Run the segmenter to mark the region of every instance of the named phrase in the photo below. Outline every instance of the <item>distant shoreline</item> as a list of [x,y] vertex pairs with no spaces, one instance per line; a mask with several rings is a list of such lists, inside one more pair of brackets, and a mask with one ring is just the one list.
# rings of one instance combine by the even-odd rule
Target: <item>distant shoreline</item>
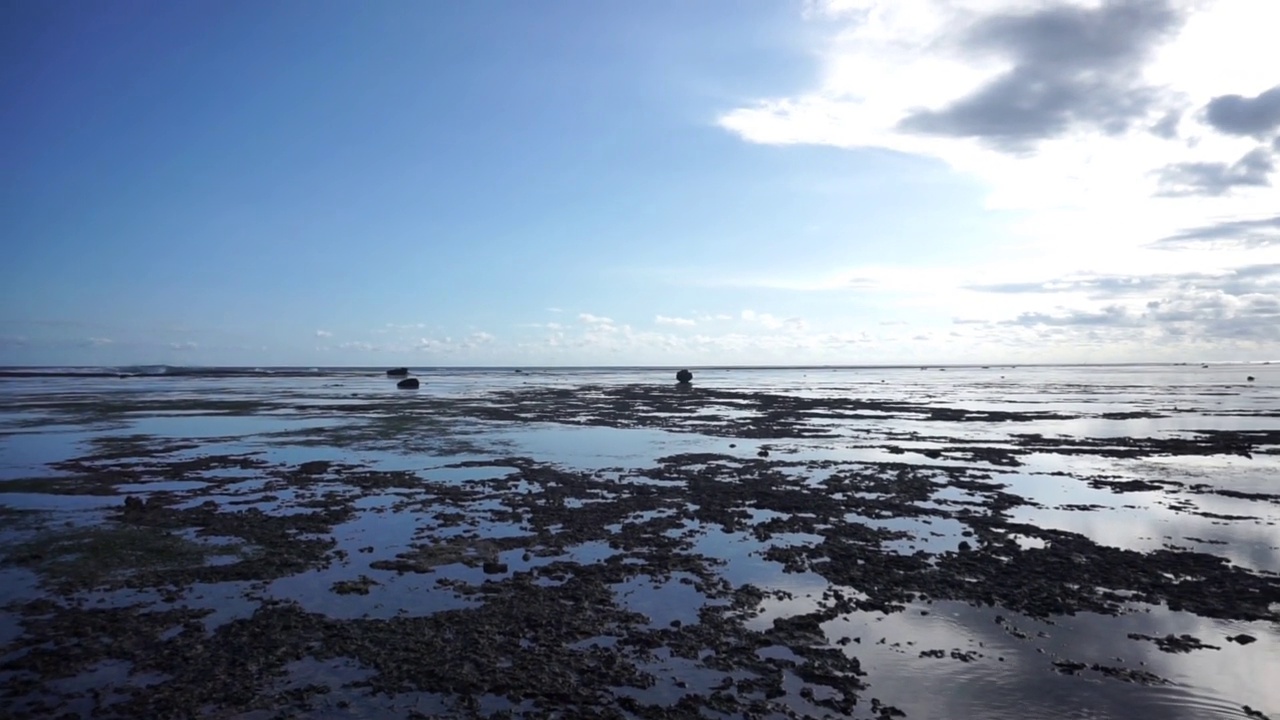
[[[1149,367],[1176,368],[1233,367],[1270,365],[1273,361],[1217,361],[1212,362],[1057,363],[921,364],[837,365],[727,365],[597,366],[593,365],[531,366],[418,366],[409,368],[414,374],[519,372],[524,373],[560,374],[574,372],[596,373],[645,371],[668,373],[684,368],[699,372],[752,371],[865,371],[888,370],[1006,370],[1022,368],[1140,368]],[[388,366],[198,366],[135,365],[127,366],[0,366],[0,378],[64,378],[205,377],[313,377],[337,374],[383,374]]]

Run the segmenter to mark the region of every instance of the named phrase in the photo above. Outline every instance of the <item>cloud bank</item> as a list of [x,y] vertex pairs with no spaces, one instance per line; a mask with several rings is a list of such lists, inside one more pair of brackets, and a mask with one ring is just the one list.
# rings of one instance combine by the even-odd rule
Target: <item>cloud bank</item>
[[937,158],[956,169],[973,175],[991,187],[991,205],[1011,208],[1078,207],[1114,211],[1117,201],[1149,200],[1171,187],[1180,194],[1241,195],[1240,206],[1259,206],[1275,172],[1273,137],[1280,126],[1280,92],[1274,67],[1280,67],[1280,45],[1261,26],[1280,27],[1280,5],[1249,0],[1064,0],[1056,3],[1015,0],[829,0],[815,5],[814,20],[829,27],[828,41],[821,50],[823,71],[814,84],[791,95],[750,100],[718,116],[718,125],[750,142],[886,149]]
[[[882,298],[963,319],[969,340],[1003,348],[1034,337],[1046,347],[1070,348],[1105,335],[1138,353],[1169,342],[1196,349],[1215,339],[1236,350],[1275,340],[1277,290],[1272,269],[1280,260],[1280,187],[1280,47],[1273,30],[1280,25],[1280,3],[1224,0],[820,0],[810,5],[810,20],[826,31],[817,77],[786,95],[745,99],[716,117],[717,126],[752,144],[825,146],[857,152],[889,151],[934,159],[985,188],[985,210],[1005,210],[1018,252],[1012,258],[930,266],[927,260],[903,259],[903,267],[826,267],[812,277],[785,281],[788,287]],[[935,329],[912,337],[939,337]],[[855,288],[839,278],[858,278]],[[779,287],[777,278],[758,287]]]

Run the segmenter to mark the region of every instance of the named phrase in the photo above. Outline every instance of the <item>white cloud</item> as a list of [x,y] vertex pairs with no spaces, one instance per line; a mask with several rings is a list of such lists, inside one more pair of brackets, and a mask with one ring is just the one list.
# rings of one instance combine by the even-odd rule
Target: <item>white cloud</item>
[[936,158],[989,187],[988,207],[1032,212],[1019,230],[1046,254],[1076,263],[1090,252],[1142,245],[1210,221],[1274,213],[1274,178],[1260,161],[1246,182],[1204,184],[1215,196],[1190,201],[1157,197],[1162,179],[1179,168],[1228,168],[1249,152],[1274,153],[1252,137],[1221,132],[1207,122],[1204,109],[1216,98],[1234,94],[1257,99],[1277,84],[1280,50],[1272,29],[1280,26],[1280,3],[1233,0],[1072,0],[1054,4],[1012,0],[833,0],[816,4],[815,20],[831,28],[821,55],[821,72],[812,85],[793,94],[750,101],[719,116],[719,125],[750,142],[778,145],[808,144],[850,148],[880,148]]
[[349,341],[338,344],[338,348],[345,350],[353,350],[366,352],[371,351],[378,350],[379,346],[363,341]]
[[779,318],[769,313],[761,313],[748,309],[740,312],[740,318],[747,323],[757,324],[767,329],[774,330],[784,329],[790,332],[804,332],[808,327],[808,323],[800,317]]
[[381,327],[369,331],[374,334],[384,334],[396,332],[407,332],[425,329],[428,325],[425,323],[386,323]]
[[1247,343],[1280,343],[1280,263],[1239,267],[1228,273],[1195,272],[1169,275],[1066,277],[1051,281],[978,286],[977,290],[1013,297],[1028,293],[1072,298],[1073,302],[1042,311],[1023,311],[1002,324],[1039,329],[1066,328],[1071,335],[1108,336],[1125,342],[1137,333],[1154,342],[1188,344],[1208,342]]
[[628,325],[588,325],[552,332],[516,343],[513,350],[529,360],[547,362],[616,362],[630,364],[714,363],[720,362],[746,364],[808,362],[850,362],[863,357],[864,350],[857,350],[854,358],[854,348],[868,348],[876,341],[871,335],[861,331],[824,332],[795,332],[796,322],[789,323],[783,320],[773,330],[756,323],[743,330],[691,335],[673,332],[640,330]]
[[333,334],[331,331],[323,330],[316,330],[314,334],[319,338],[329,338],[333,336]]
[[169,347],[174,350],[183,351],[188,351],[198,349],[198,344],[193,341],[186,341],[184,342],[173,342],[169,343]]
[[516,327],[525,328],[547,329],[556,330],[562,329],[567,326],[560,323],[554,322],[547,322],[545,323],[537,322],[531,323],[521,323],[516,325]]
[[[1224,0],[813,0],[807,16],[827,33],[818,51],[819,71],[809,84],[784,95],[746,100],[718,116],[718,125],[750,143],[887,150],[934,159],[977,181],[986,193],[983,210],[1001,212],[1007,233],[1001,253],[975,243],[967,257],[930,265],[927,258],[906,257],[872,265],[819,267],[752,274],[670,270],[661,280],[700,287],[822,293],[857,298],[862,320],[910,323],[913,333],[875,339],[888,344],[910,342],[941,357],[974,350],[996,357],[1039,354],[1042,359],[1152,359],[1207,347],[1226,356],[1264,353],[1274,289],[1198,288],[1196,274],[1220,277],[1280,263],[1276,202],[1280,172],[1280,51],[1273,28],[1280,27],[1280,3]],[[787,319],[748,310],[738,319],[763,331],[786,332]],[[1109,299],[1108,277],[1146,284],[1143,294]],[[1013,295],[978,288],[1025,285],[1029,278],[1044,278],[1044,285]],[[966,343],[947,342],[950,332],[960,332]],[[1066,293],[1052,283],[1077,283]]]
[[610,325],[614,322],[611,318],[595,315],[588,313],[582,313],[578,315],[579,322],[590,325]]
[[90,337],[85,340],[84,344],[93,347],[99,347],[113,344],[114,340],[110,338],[100,337]]
[[[403,353],[415,351],[432,353],[443,358],[474,359],[473,352],[481,348],[489,348],[497,343],[496,335],[483,331],[475,331],[462,338],[456,338],[452,336],[407,338],[375,348],[388,353]],[[529,325],[528,327],[543,327],[539,325]]]
[[689,318],[675,317],[670,317],[662,315],[657,315],[654,320],[655,324],[664,325],[689,327],[697,325],[697,321]]

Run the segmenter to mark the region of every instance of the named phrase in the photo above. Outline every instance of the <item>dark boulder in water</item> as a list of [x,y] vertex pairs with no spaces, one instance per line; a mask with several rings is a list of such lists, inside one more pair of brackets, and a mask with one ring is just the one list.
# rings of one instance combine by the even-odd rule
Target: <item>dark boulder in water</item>
[[1247,381],[1251,382],[1255,381],[1255,377],[1253,376],[1247,376]]
[[317,460],[302,463],[297,470],[298,474],[309,475],[321,475],[327,473],[331,465],[331,461]]
[[398,368],[390,369],[386,371],[386,375],[390,377],[404,377],[408,375],[408,369],[403,367]]
[[679,383],[689,383],[692,381],[693,377],[692,373],[686,369],[682,369],[676,373],[676,378]]
[[397,383],[397,387],[401,389],[418,389],[420,386],[420,381],[416,378],[406,378],[408,379],[401,380]]

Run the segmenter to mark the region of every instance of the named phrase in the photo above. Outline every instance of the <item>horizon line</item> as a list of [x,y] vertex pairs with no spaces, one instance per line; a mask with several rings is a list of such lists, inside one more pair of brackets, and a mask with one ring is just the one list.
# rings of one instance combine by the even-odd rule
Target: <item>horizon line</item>
[[850,364],[772,364],[750,365],[725,364],[687,365],[580,364],[538,365],[498,364],[488,365],[413,365],[399,364],[357,365],[327,365],[305,364],[283,365],[241,364],[232,365],[200,364],[139,363],[103,365],[57,364],[29,365],[0,365],[0,370],[65,369],[87,369],[118,370],[132,368],[242,369],[246,370],[263,369],[328,369],[332,370],[353,369],[393,369],[403,367],[408,369],[459,370],[502,370],[525,369],[551,370],[594,369],[701,369],[705,370],[832,369],[971,368],[987,369],[1029,367],[1109,367],[1215,365],[1269,365],[1280,360],[1207,360],[1099,362],[974,362],[952,363],[945,362]]

